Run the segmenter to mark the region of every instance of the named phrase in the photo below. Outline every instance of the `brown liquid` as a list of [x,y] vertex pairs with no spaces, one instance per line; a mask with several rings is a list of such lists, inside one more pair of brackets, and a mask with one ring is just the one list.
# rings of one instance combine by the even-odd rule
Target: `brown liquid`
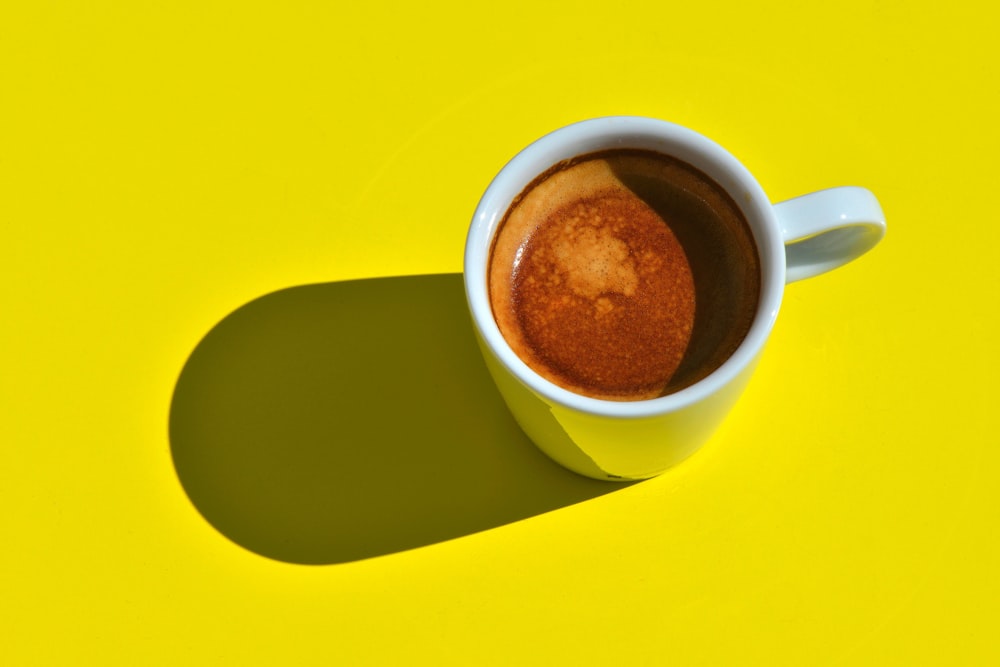
[[533,181],[509,208],[495,238],[488,271],[490,299],[498,327],[515,352],[538,373],[562,387],[584,395],[611,400],[645,400],[677,391],[707,376],[729,357],[746,335],[756,311],[760,287],[759,260],[751,232],[738,207],[719,185],[690,165],[656,152],[620,149],[585,155],[556,165]]

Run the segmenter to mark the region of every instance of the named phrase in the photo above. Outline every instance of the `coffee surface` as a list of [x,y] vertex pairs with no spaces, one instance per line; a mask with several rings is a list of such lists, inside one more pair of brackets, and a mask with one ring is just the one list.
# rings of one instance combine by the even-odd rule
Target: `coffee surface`
[[571,391],[607,400],[643,400],[673,392],[706,376],[728,357],[746,334],[756,308],[759,291],[759,264],[752,237],[739,209],[719,186],[693,167],[672,158],[648,151],[618,150],[586,155],[555,166],[537,179],[515,200],[500,226],[492,250],[488,275],[491,303],[500,330],[515,352],[540,375]]

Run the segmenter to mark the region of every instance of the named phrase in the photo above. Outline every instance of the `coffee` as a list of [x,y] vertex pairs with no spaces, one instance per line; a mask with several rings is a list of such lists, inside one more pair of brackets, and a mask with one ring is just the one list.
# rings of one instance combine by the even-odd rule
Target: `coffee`
[[754,317],[760,293],[760,264],[752,233],[738,206],[722,187],[696,168],[680,160],[652,151],[617,149],[580,156],[553,166],[534,180],[511,204],[495,235],[488,268],[489,293],[494,316],[505,339],[522,360],[546,379],[576,393],[608,400],[643,400],[679,391],[708,375],[726,360],[746,336]]

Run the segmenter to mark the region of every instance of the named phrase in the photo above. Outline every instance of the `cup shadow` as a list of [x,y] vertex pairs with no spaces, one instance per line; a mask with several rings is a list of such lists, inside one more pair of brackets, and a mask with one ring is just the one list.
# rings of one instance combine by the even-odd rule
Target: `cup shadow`
[[341,563],[394,553],[494,528],[624,488],[571,473],[541,454],[520,430],[493,384],[475,342],[467,310],[461,273],[361,280],[294,287],[263,296],[234,311],[211,330],[192,352],[177,381],[170,410],[169,435],[173,461],[180,481],[192,503],[212,526],[239,546],[275,560],[306,564]]

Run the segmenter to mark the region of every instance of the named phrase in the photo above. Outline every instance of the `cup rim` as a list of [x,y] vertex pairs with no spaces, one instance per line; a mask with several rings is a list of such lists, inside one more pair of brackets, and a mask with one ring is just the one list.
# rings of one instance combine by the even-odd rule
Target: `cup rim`
[[[723,389],[755,361],[771,332],[779,309],[785,282],[784,246],[773,207],[759,183],[735,157],[715,142],[689,128],[668,121],[638,116],[608,116],[575,122],[546,134],[517,153],[493,179],[477,205],[467,236],[463,275],[467,300],[478,334],[491,353],[518,380],[551,404],[602,417],[639,418],[671,413],[695,404]],[[580,395],[557,385],[538,374],[515,353],[501,333],[493,315],[487,284],[487,268],[494,235],[511,202],[536,176],[563,159],[608,148],[648,148],[672,155],[693,164],[718,182],[739,205],[752,229],[761,265],[761,293],[755,317],[744,340],[720,366],[704,378],[676,392],[656,398],[634,401],[615,401]]]

